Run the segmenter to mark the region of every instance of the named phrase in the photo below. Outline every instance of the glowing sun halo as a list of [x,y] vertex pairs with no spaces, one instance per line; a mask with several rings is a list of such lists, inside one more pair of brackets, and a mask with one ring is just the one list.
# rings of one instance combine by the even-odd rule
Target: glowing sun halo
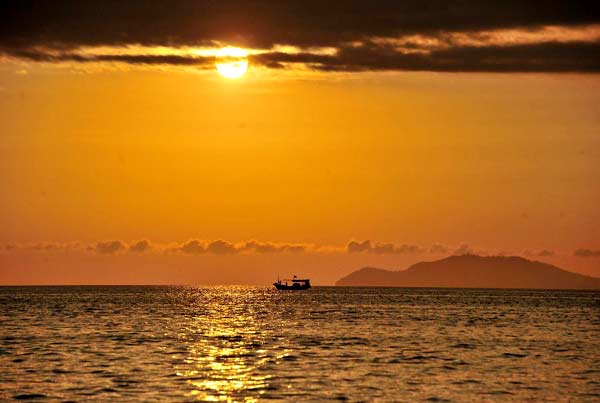
[[246,51],[240,48],[232,47],[224,47],[217,52],[216,59],[216,67],[219,74],[226,78],[233,79],[241,77],[246,71],[248,66],[247,53]]

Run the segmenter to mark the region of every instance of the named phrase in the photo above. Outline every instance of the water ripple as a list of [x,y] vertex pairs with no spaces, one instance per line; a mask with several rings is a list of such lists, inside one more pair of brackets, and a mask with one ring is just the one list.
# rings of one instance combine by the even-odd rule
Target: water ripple
[[600,357],[596,351],[599,331],[600,293],[565,291],[412,289],[388,288],[316,288],[308,292],[288,293],[257,287],[0,287],[0,400],[63,401],[230,401],[289,400],[318,401],[416,401],[546,401],[550,400],[593,401],[600,397]]

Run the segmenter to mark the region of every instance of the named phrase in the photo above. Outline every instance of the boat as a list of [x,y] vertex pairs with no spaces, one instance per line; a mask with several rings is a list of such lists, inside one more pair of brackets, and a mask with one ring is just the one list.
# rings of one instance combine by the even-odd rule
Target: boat
[[299,279],[294,275],[292,279],[284,279],[282,280],[278,279],[278,281],[273,284],[277,290],[306,290],[311,288],[310,279]]

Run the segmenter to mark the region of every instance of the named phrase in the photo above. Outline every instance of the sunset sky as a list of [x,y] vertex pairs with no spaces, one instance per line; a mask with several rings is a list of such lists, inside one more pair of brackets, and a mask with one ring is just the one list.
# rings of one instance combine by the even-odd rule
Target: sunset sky
[[[327,4],[315,1],[91,2],[7,1],[0,6],[0,284],[266,284],[278,275],[306,274],[317,284],[331,284],[350,271],[366,266],[401,269],[413,263],[460,253],[520,255],[600,278],[600,6],[598,2],[479,2],[475,3],[431,1],[369,2],[362,0]],[[219,73],[214,64],[241,62],[249,64],[240,78],[228,78]],[[223,47],[240,48],[246,56],[215,59]]]

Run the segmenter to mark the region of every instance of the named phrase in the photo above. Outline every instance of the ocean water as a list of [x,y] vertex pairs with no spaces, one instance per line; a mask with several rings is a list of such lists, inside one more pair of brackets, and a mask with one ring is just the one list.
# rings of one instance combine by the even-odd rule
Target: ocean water
[[318,287],[306,292],[277,291],[267,287],[0,287],[0,400],[145,402],[286,400],[291,401],[320,401],[337,400],[362,401],[600,401],[600,292]]

